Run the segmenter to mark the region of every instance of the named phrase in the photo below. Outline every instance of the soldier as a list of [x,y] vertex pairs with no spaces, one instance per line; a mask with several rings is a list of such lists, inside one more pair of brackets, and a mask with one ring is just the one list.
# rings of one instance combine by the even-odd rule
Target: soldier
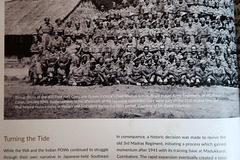
[[98,76],[98,74],[96,70],[96,61],[94,59],[90,62],[88,61],[88,57],[85,55],[83,55],[82,58],[82,63],[80,67],[81,69],[82,76],[79,82],[81,86],[86,86],[93,85]]
[[169,73],[169,69],[166,64],[166,59],[165,61],[164,59],[160,61],[160,66],[158,66],[158,68],[156,70],[156,80],[157,84],[161,85],[165,85],[168,84],[169,80],[169,76],[168,78]]
[[82,31],[80,27],[80,22],[76,22],[75,25],[75,27],[73,31],[73,34],[76,39],[76,40],[80,40],[82,37],[83,36]]
[[58,79],[58,83],[59,85],[66,84],[67,84],[67,78],[69,74],[69,71],[71,62],[71,58],[70,54],[66,51],[66,47],[64,45],[61,49],[61,50],[58,55],[59,57],[57,62],[58,70],[57,68]]
[[44,18],[45,23],[40,26],[37,30],[37,33],[41,35],[42,39],[43,48],[45,51],[50,42],[52,31],[53,33],[53,27],[51,23],[50,22],[50,18]]
[[201,60],[200,62],[200,66],[196,69],[196,86],[198,87],[202,85],[207,85],[208,82],[207,81],[208,78],[211,73],[207,68],[207,62],[205,60]]
[[225,67],[224,68],[221,64],[221,60],[220,59],[216,59],[216,67],[215,65],[212,69],[212,74],[208,76],[208,85],[212,84],[215,85],[226,85],[227,81],[227,79]]
[[73,42],[71,38],[69,37],[65,40],[66,44],[66,51],[70,54],[71,58],[71,62],[75,64],[77,65],[75,66],[79,66],[79,56],[80,48],[79,44]]
[[31,58],[31,64],[30,64],[28,73],[30,78],[30,82],[32,82],[32,85],[35,85],[41,82],[43,78],[43,72],[40,61],[43,54],[43,47],[41,46],[39,46],[38,49],[39,50],[37,54],[36,52]]
[[64,26],[61,19],[59,18],[55,20],[56,25],[54,27],[54,31],[56,34],[57,32],[59,36],[63,38],[64,32]]
[[144,46],[143,53],[140,55],[138,56],[142,58],[140,59],[144,61],[143,62],[145,65],[148,59],[152,59],[153,54],[151,52],[150,54],[149,47],[150,46]]
[[119,68],[117,70],[117,75],[116,82],[119,84],[128,84],[128,77],[127,70],[125,66],[125,62],[123,60],[119,62]]
[[108,85],[106,86],[116,84],[116,70],[114,70],[113,66],[112,68],[111,59],[109,58],[105,60],[105,66],[102,71],[102,74],[100,75],[104,81],[101,83],[104,85]]
[[56,69],[57,65],[56,65],[58,58],[58,56],[54,47],[51,47],[51,49],[50,53],[46,56],[47,66],[48,67],[47,70],[47,85],[52,85],[56,83]]
[[226,68],[227,81],[226,85],[231,86],[235,86],[235,88],[238,84],[238,78],[237,69],[235,68],[237,68],[236,64],[235,66],[233,62],[232,64],[229,60],[228,64],[228,68]]
[[143,77],[142,76],[142,67],[140,63],[140,60],[137,56],[134,60],[134,64],[130,69],[128,75],[129,78],[128,81],[130,84],[141,86],[141,85],[144,81]]
[[155,68],[152,64],[152,59],[147,59],[146,62],[145,66],[143,66],[142,71],[142,73],[144,81],[143,80],[144,84],[145,85],[150,85],[154,84],[155,78],[155,72],[156,72]]
[[64,29],[64,39],[65,41],[67,37],[72,37],[73,33],[72,22],[70,21],[69,20],[66,24],[65,28]]
[[168,70],[170,70],[169,73],[169,80],[172,85],[177,84],[181,86],[185,84],[186,82],[186,68],[183,66],[181,66],[181,62],[180,60],[176,60],[175,66],[171,66],[173,67]]
[[79,85],[82,77],[82,68],[76,66],[78,65],[74,62],[73,62],[70,68],[69,78],[68,83],[70,86],[75,86]]
[[32,44],[30,49],[31,55],[38,54],[39,52],[40,45],[42,47],[41,43],[39,42],[37,36],[34,36],[33,39],[33,44]]
[[60,51],[61,49],[62,44],[63,46],[63,41],[62,37],[59,36],[58,32],[55,32],[54,35],[54,37],[52,37],[49,45],[50,45],[50,46],[55,48],[55,50]]
[[187,71],[186,78],[186,82],[187,86],[190,86],[191,87],[195,85],[196,77],[196,70],[194,65],[195,63],[193,59],[189,58],[188,61],[188,68],[186,68],[186,73]]

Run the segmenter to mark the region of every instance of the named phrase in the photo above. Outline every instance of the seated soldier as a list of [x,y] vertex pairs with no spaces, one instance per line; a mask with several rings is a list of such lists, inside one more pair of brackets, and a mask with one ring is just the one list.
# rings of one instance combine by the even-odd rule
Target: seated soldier
[[168,84],[169,80],[169,75],[168,77],[169,73],[169,70],[166,65],[166,61],[164,60],[163,59],[160,63],[160,67],[159,65],[157,69],[156,70],[156,74],[155,72],[156,76],[156,80],[157,84],[162,85],[162,84],[164,85]]
[[170,67],[169,75],[169,79],[172,85],[177,84],[181,86],[185,84],[186,80],[186,68],[182,66],[181,67],[181,62],[180,60],[176,60],[175,67],[174,65],[171,69]]
[[58,56],[54,47],[52,47],[50,52],[49,53],[46,57],[47,65],[48,69],[47,67],[47,85],[50,85],[48,84],[53,85],[55,83],[56,77],[56,71]]
[[125,62],[124,61],[120,61],[119,64],[119,68],[117,70],[117,78],[116,79],[117,83],[122,84],[127,84],[128,83],[128,79],[127,70],[125,66]]
[[200,67],[196,69],[196,86],[199,87],[201,85],[206,85],[207,83],[207,77],[212,73],[206,68],[207,62],[205,60],[201,60],[200,63]]
[[143,68],[142,72],[144,80],[144,84],[146,85],[150,85],[154,84],[155,76],[155,71],[156,71],[153,65],[152,64],[152,59],[147,59],[146,62],[146,64]]
[[140,85],[138,86],[142,85],[143,81],[144,83],[144,80],[142,76],[142,66],[140,64],[140,60],[137,56],[134,60],[134,65],[130,68],[130,72],[128,74],[129,77],[128,80],[129,83],[135,85]]
[[194,65],[195,63],[193,59],[191,58],[189,58],[188,61],[188,68],[186,70],[187,74],[186,75],[186,82],[187,86],[190,86],[191,87],[195,85],[196,75],[196,70]]
[[102,74],[100,74],[102,81],[103,79],[102,84],[105,85],[112,85],[116,83],[116,70],[114,70],[114,69],[111,63],[112,63],[111,59],[109,58],[110,59],[106,59],[105,62],[105,66],[102,71]]
[[235,88],[238,84],[238,79],[237,68],[236,70],[237,66],[233,63],[228,62],[228,68],[226,68],[227,81],[227,85],[230,86],[235,86]]
[[69,76],[68,75],[69,79],[68,77],[69,81],[68,79],[68,85],[72,86],[76,86],[80,84],[80,81],[82,77],[82,70],[79,66],[78,68],[77,65],[74,61],[71,66]]
[[59,58],[57,63],[58,67],[57,71],[58,77],[58,83],[59,85],[63,84],[66,84],[67,80],[66,78],[68,77],[71,61],[71,59],[70,54],[66,51],[66,47],[64,46],[60,47],[62,48],[60,52],[59,53]]
[[83,74],[80,84],[82,85],[80,86],[85,86],[94,85],[96,81],[97,77],[98,79],[98,74],[96,70],[96,62],[97,61],[93,60],[90,62],[90,66],[86,65],[82,68],[82,72]]
[[220,59],[216,59],[216,67],[215,65],[212,69],[212,74],[208,76],[208,85],[212,84],[213,85],[226,85],[227,81],[227,79],[225,67],[224,68],[221,64],[221,60]]

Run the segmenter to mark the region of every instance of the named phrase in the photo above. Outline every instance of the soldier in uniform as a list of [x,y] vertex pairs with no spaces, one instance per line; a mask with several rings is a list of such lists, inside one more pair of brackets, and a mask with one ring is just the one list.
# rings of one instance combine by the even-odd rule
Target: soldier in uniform
[[170,67],[169,75],[169,79],[172,85],[177,84],[181,86],[185,84],[186,82],[186,68],[183,66],[181,66],[181,62],[180,60],[176,60],[175,67],[174,65],[171,69]]
[[150,58],[146,60],[146,64],[143,66],[142,73],[144,81],[145,86],[146,85],[150,85],[154,84],[155,76],[155,71],[156,71],[154,66],[152,64],[152,59]]
[[58,79],[58,83],[59,85],[63,84],[67,84],[67,76],[68,78],[70,68],[71,60],[70,54],[66,51],[66,47],[64,46],[62,46],[61,50],[58,55],[59,57],[57,62],[58,70],[57,68]]
[[215,65],[212,69],[212,73],[213,74],[209,75],[208,80],[208,84],[219,85],[226,85],[227,81],[227,79],[225,67],[222,66],[221,61],[220,59],[216,59],[216,67]]
[[140,63],[140,59],[137,57],[132,61],[134,61],[134,65],[130,68],[130,72],[128,74],[128,78],[129,76],[128,82],[131,84],[141,86],[144,81],[143,77],[142,76],[142,67]]
[[111,59],[109,58],[105,60],[105,67],[103,68],[101,76],[104,81],[103,82],[102,81],[103,85],[108,85],[106,86],[116,84],[116,69],[115,71],[111,63]]
[[196,70],[194,64],[195,63],[193,59],[189,58],[188,61],[188,68],[186,70],[187,74],[186,75],[186,82],[187,86],[190,86],[191,87],[195,85],[196,77]]
[[161,85],[165,85],[168,84],[169,80],[169,75],[168,77],[169,73],[169,68],[167,67],[166,60],[165,61],[164,59],[160,61],[160,67],[159,65],[157,69],[156,70],[156,74],[155,72],[156,76],[156,80],[157,84]]
[[51,35],[53,31],[53,26],[50,22],[50,18],[44,18],[45,23],[40,26],[37,30],[37,33],[41,35],[42,39],[43,49],[45,50],[49,44],[51,39]]
[[63,38],[64,34],[64,31],[65,29],[61,19],[59,18],[55,20],[56,25],[54,27],[54,32],[57,33],[59,33],[57,34]]
[[208,81],[207,83],[208,76],[212,73],[208,70],[207,66],[207,62],[205,60],[201,60],[200,62],[200,66],[196,69],[196,86],[198,87],[202,85],[207,85]]
[[72,22],[70,21],[69,20],[66,24],[65,28],[64,29],[64,39],[65,41],[67,37],[72,37],[73,33]]
[[55,32],[53,37],[52,37],[49,46],[50,44],[50,46],[55,48],[55,50],[60,51],[62,46],[64,42],[62,38],[63,37],[60,37],[58,32]]
[[80,22],[76,22],[75,25],[75,27],[73,31],[73,34],[76,39],[76,40],[80,40],[82,38],[83,34],[82,33],[82,29],[80,27]]
[[128,77],[127,70],[125,66],[125,62],[123,60],[119,62],[119,68],[117,70],[117,75],[116,82],[119,84],[127,84],[128,82]]
[[51,51],[49,53],[46,57],[47,65],[48,69],[47,67],[47,85],[52,85],[56,83],[56,69],[57,65],[58,55],[54,47],[51,47]]

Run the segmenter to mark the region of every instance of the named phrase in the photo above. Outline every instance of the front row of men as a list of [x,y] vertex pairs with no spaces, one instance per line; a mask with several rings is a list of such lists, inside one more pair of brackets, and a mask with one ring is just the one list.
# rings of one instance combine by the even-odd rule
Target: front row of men
[[144,55],[132,58],[131,53],[125,53],[123,58],[120,61],[117,55],[113,55],[109,58],[105,58],[101,56],[97,59],[91,56],[91,54],[82,54],[80,58],[69,55],[64,46],[60,52],[56,52],[54,47],[48,49],[46,53],[40,53],[32,57],[32,63],[29,70],[29,75],[34,86],[35,84],[45,85],[52,85],[56,84],[61,85],[84,86],[95,85],[105,85],[105,86],[117,84],[149,85],[159,84],[157,85],[179,85],[196,86],[198,87],[204,85],[210,86],[211,85],[237,86],[237,73],[230,62],[226,62],[227,66],[224,66],[221,59],[214,58],[210,62],[214,64],[210,66],[208,61],[203,59],[198,62],[192,58],[185,58],[179,59],[173,54],[170,55],[164,58],[157,54],[154,54],[150,57]]

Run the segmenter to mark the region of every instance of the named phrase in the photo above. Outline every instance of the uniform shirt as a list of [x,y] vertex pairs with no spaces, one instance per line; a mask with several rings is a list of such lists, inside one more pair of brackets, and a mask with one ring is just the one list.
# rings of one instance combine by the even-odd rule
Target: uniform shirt
[[59,35],[57,39],[54,37],[52,39],[50,43],[50,46],[54,47],[59,50],[63,43],[63,40]]
[[73,34],[74,29],[71,27],[65,27],[64,32],[64,34],[66,37],[70,36],[70,38]]
[[162,78],[166,78],[166,77],[169,73],[169,68],[168,67],[162,68],[161,66],[158,66],[157,70],[156,68],[156,74],[161,76]]
[[220,66],[219,68],[216,66],[215,66],[212,71],[213,76],[216,78],[224,78],[222,77],[226,76],[226,74],[225,67]]
[[83,33],[81,29],[76,29],[76,27],[73,31],[73,33],[76,37],[76,39],[80,39],[82,35],[82,33]]
[[45,23],[41,25],[39,29],[41,33],[42,32],[44,34],[51,34],[53,30],[53,27],[51,23],[47,24]]
[[134,78],[141,78],[142,76],[142,66],[140,65],[138,66],[133,66],[131,69],[130,76]]
[[127,75],[127,69],[125,68],[118,68],[117,71],[117,77],[126,77]]
[[69,61],[71,58],[70,54],[66,51],[64,52],[60,51],[58,54],[59,58],[58,57],[58,62],[61,63],[66,64],[68,61],[69,63]]
[[109,76],[116,74],[116,70],[114,69],[112,65],[109,67],[105,66],[103,69],[103,71],[102,71],[104,75]]
[[196,70],[196,75],[201,78],[206,79],[208,76],[209,75],[211,74],[210,69],[209,71],[206,67],[205,70],[203,70],[199,67],[197,67]]
[[54,67],[54,66],[58,59],[58,57],[57,53],[54,53],[50,52],[47,56],[46,54],[46,58],[48,66],[49,67]]
[[55,25],[54,27],[54,31],[56,34],[57,32],[59,36],[64,34],[64,28],[63,24],[59,25]]
[[145,65],[144,67],[143,65],[142,72],[148,75],[154,73],[155,72],[155,68],[152,64],[151,66]]

